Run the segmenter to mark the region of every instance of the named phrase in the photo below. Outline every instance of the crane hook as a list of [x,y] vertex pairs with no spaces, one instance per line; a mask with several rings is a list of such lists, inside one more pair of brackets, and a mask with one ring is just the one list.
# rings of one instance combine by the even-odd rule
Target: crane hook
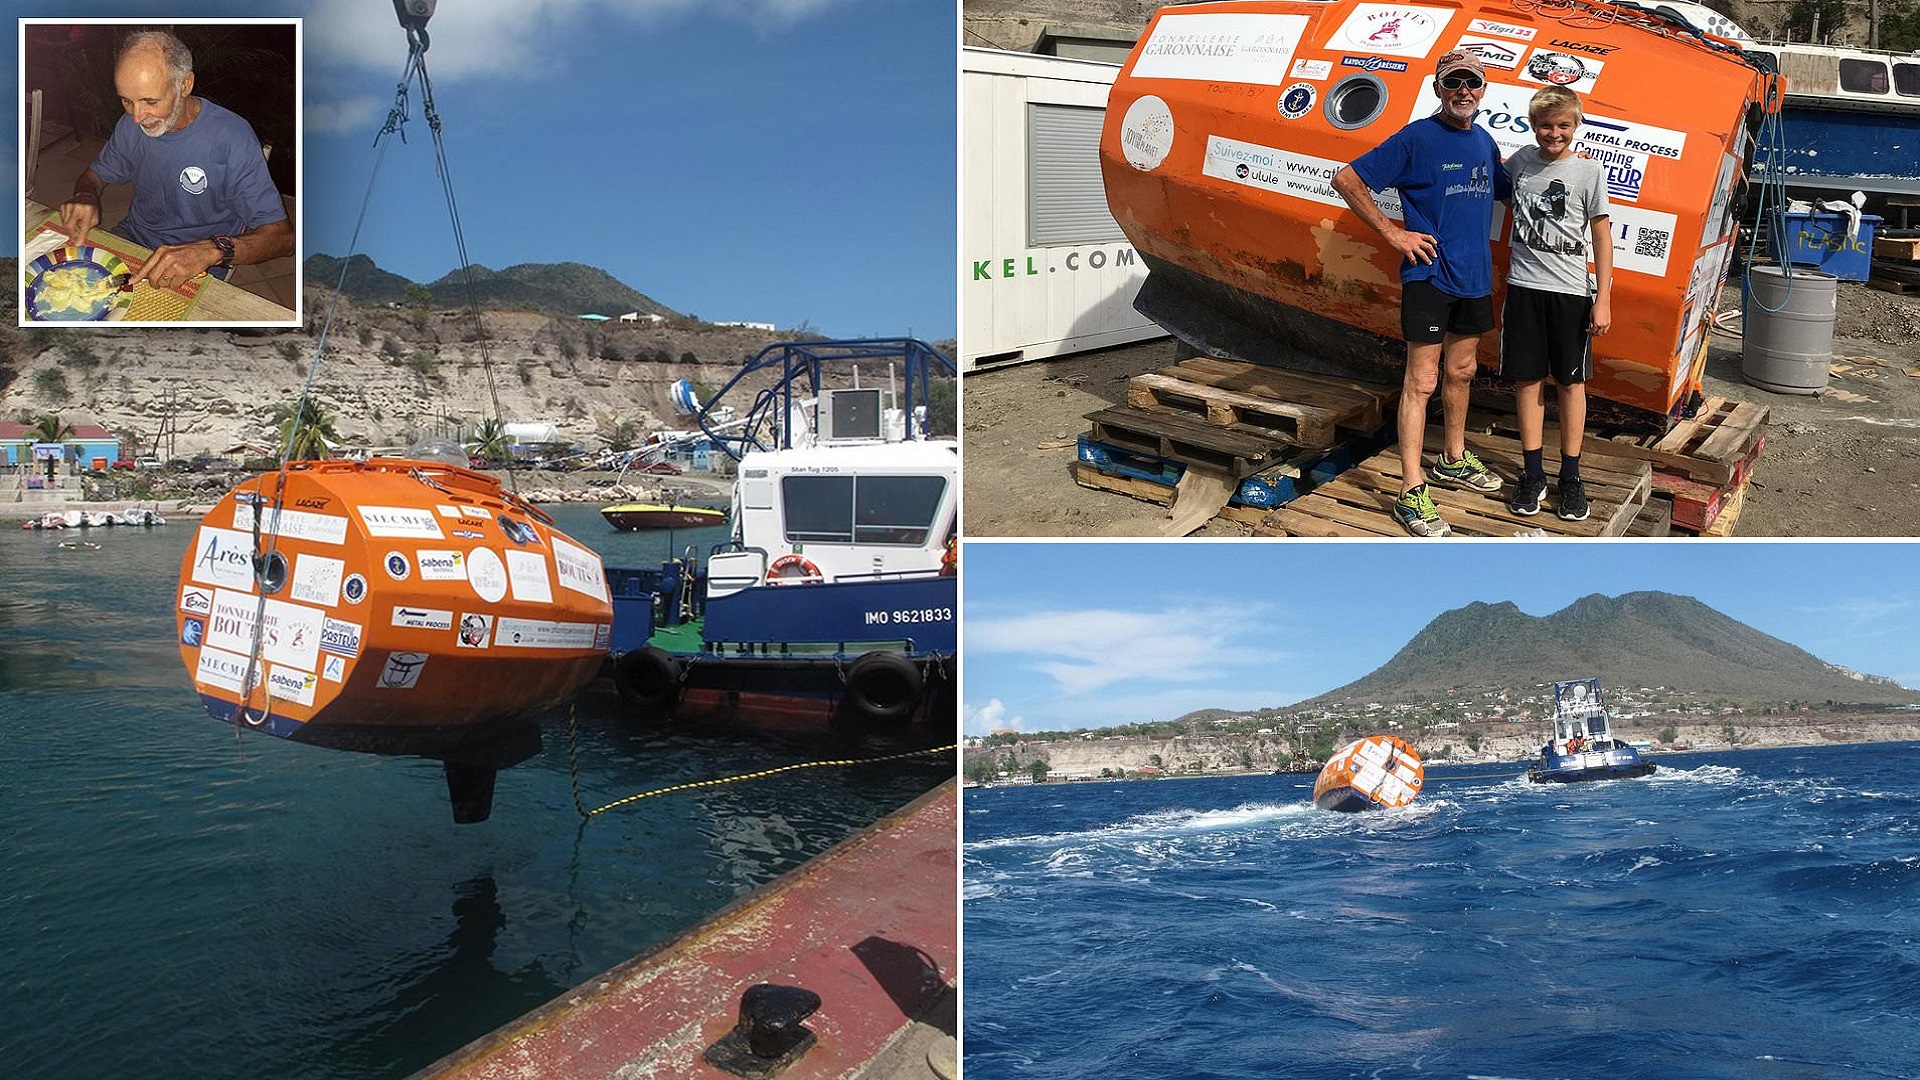
[[411,43],[423,53],[428,46],[427,23],[434,13],[437,0],[393,0],[395,11],[401,25],[406,30]]

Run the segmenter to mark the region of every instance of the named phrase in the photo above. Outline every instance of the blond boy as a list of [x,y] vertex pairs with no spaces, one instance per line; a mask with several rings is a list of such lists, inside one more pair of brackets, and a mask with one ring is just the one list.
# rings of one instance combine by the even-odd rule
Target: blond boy
[[1599,164],[1573,154],[1575,134],[1584,117],[1578,96],[1563,87],[1548,87],[1533,95],[1528,113],[1537,146],[1519,149],[1504,161],[1512,185],[1513,239],[1501,333],[1501,374],[1516,380],[1516,399],[1524,466],[1508,509],[1523,516],[1537,513],[1548,486],[1544,470],[1544,380],[1553,378],[1559,411],[1561,458],[1554,509],[1562,520],[1586,519],[1590,508],[1579,469],[1586,410],[1586,382],[1591,376],[1591,336],[1605,334],[1611,325],[1612,252],[1605,176]]

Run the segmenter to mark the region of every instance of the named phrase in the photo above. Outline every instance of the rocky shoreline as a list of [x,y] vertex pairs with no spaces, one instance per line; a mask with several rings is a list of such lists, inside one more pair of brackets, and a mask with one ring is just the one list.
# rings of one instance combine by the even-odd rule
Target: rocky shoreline
[[[0,521],[27,521],[48,513],[75,510],[116,512],[136,507],[155,509],[166,517],[201,516],[230,488],[252,474],[233,472],[214,474],[164,474],[139,494],[120,490],[129,483],[125,478],[61,477],[62,487],[49,492],[0,492]],[[586,471],[569,473],[523,472],[510,481],[505,473],[497,473],[509,487],[534,504],[641,502],[673,501],[682,504],[727,508],[731,479],[716,475],[675,475],[638,480],[631,472],[623,479],[615,472]]]
[[[1083,732],[1053,739],[970,739],[963,755],[963,775],[985,781],[1031,776],[1035,762],[1045,764],[1047,780],[1262,774],[1280,771],[1316,771],[1322,762],[1305,757],[1285,737],[1256,735],[1125,737]],[[1920,741],[1920,714],[1912,711],[1839,712],[1809,711],[1783,716],[1738,713],[1680,718],[1651,731],[1617,720],[1616,735],[1629,741],[1654,743],[1656,753]],[[1544,735],[1536,724],[1514,733],[1487,729],[1477,731],[1433,733],[1413,740],[1429,765],[1519,765],[1532,760]],[[1669,724],[1675,729],[1670,742],[1658,737]],[[1466,739],[1477,734],[1474,748]]]

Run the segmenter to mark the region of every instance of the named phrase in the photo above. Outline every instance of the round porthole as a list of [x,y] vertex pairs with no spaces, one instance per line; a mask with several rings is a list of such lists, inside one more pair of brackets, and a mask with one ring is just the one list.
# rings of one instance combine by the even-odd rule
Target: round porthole
[[1359,128],[1369,124],[1381,114],[1387,102],[1387,88],[1380,78],[1370,73],[1356,73],[1340,81],[1325,96],[1324,113],[1330,124],[1337,129],[1348,130]]

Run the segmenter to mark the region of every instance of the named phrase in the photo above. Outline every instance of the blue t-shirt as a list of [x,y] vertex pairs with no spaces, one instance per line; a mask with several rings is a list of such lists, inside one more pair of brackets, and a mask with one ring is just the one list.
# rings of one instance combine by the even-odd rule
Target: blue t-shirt
[[105,184],[132,181],[135,187],[131,210],[114,231],[149,248],[204,240],[215,235],[233,235],[286,218],[285,208],[270,177],[258,138],[245,119],[203,98],[200,111],[188,127],[153,138],[142,132],[130,116],[123,115],[91,168]]
[[1490,238],[1494,202],[1510,198],[1510,188],[1497,145],[1487,131],[1475,124],[1462,131],[1433,115],[1413,122],[1352,163],[1353,170],[1371,190],[1398,189],[1407,229],[1434,236],[1439,256],[1429,265],[1407,259],[1401,269],[1402,284],[1427,279],[1442,292],[1461,298],[1488,296],[1492,290]]

